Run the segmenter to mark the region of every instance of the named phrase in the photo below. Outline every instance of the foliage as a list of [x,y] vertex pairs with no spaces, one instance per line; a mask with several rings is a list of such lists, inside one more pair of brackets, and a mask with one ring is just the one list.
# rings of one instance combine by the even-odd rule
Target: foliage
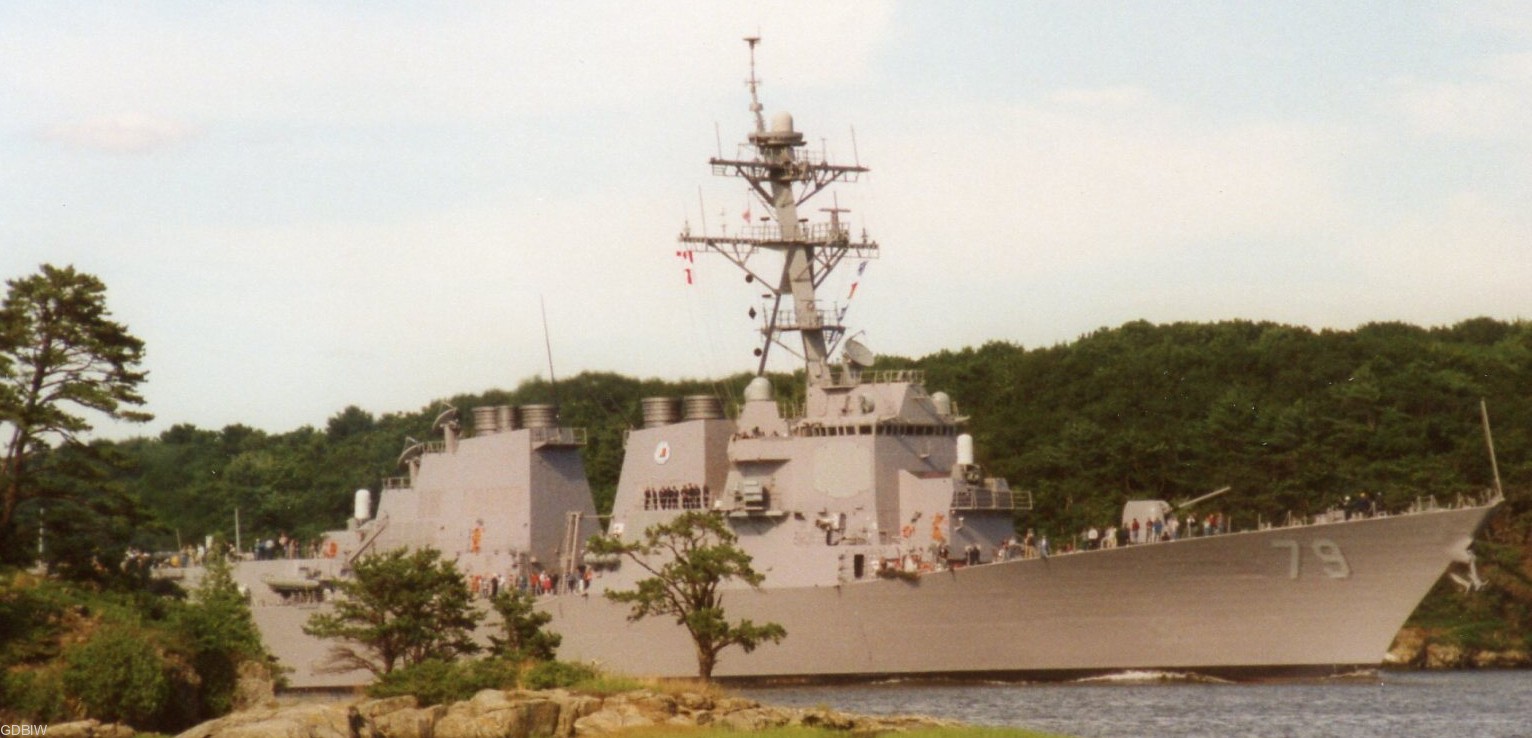
[[528,659],[550,661],[555,658],[556,651],[562,640],[561,635],[543,629],[552,619],[552,614],[535,609],[535,597],[530,593],[517,590],[500,591],[490,602],[502,621],[502,630],[506,637],[491,636],[491,650],[496,655],[517,660]]
[[86,409],[118,420],[145,421],[152,416],[130,408],[145,403],[137,388],[147,377],[139,368],[144,356],[144,344],[111,318],[105,304],[105,285],[95,277],[68,267],[60,268],[45,264],[36,275],[7,281],[7,293],[0,305],[0,427],[10,429],[0,469],[0,560],[18,563],[29,561],[33,550],[16,545],[26,539],[19,534],[16,516],[23,503],[49,493],[34,480],[36,458],[55,440],[71,446],[93,427],[79,412]]
[[303,629],[310,635],[350,642],[332,646],[329,668],[338,671],[366,669],[377,675],[430,659],[450,660],[458,655],[476,653],[479,649],[470,636],[484,615],[472,606],[466,583],[453,562],[442,560],[440,552],[430,548],[411,551],[396,549],[383,554],[368,556],[357,562],[353,577],[337,585],[341,594],[332,611],[313,615]]
[[104,628],[88,641],[67,651],[62,681],[66,692],[81,704],[86,714],[101,720],[139,726],[158,727],[163,710],[174,701],[176,687],[164,655],[143,632],[121,627]]
[[592,553],[625,556],[651,574],[630,590],[608,590],[604,595],[613,601],[631,604],[630,621],[652,616],[673,616],[677,624],[686,628],[695,645],[699,678],[710,679],[721,650],[736,645],[748,653],[765,642],[777,643],[787,635],[783,626],[773,623],[757,625],[748,619],[729,624],[723,608],[723,585],[735,579],[757,587],[765,578],[753,569],[749,555],[735,545],[737,538],[721,517],[708,512],[690,511],[647,528],[639,541],[626,542],[616,537],[594,538],[590,546]]
[[233,577],[231,565],[220,556],[210,556],[205,560],[203,577],[188,603],[176,611],[174,625],[189,649],[191,665],[201,679],[201,711],[208,717],[230,712],[241,663],[248,661],[268,663],[272,660],[262,642],[248,604]]
[[0,581],[0,673],[0,721],[44,722],[86,718],[127,721],[136,727],[177,731],[230,710],[236,669],[243,660],[267,660],[248,609],[224,567],[215,564],[189,601],[147,590],[102,589],[69,581],[8,572]]
[[366,688],[367,696],[379,698],[413,694],[422,706],[448,703],[465,700],[484,689],[514,689],[520,681],[521,665],[514,660],[493,657],[484,659],[465,659],[453,661],[431,658],[383,674]]
[[32,480],[35,487],[46,500],[46,514],[42,516],[42,505],[37,506],[45,545],[41,559],[58,577],[125,591],[141,590],[152,586],[147,559],[128,557],[135,537],[158,526],[153,517],[125,487],[120,478],[130,464],[113,444],[100,442],[88,444],[69,444],[56,449],[45,449],[34,456]]
[[67,715],[61,665],[51,665],[45,668],[19,669],[0,672],[0,722],[13,723],[23,722],[48,723],[62,721]]
[[683,692],[702,692],[706,691],[700,686],[687,683],[679,687],[673,680],[643,679],[596,670],[593,675],[579,679],[568,687],[584,694],[608,696],[645,689],[658,692],[670,691],[676,694]]
[[597,678],[598,672],[591,666],[558,661],[541,661],[529,668],[523,678],[524,686],[529,689],[540,690],[573,687]]

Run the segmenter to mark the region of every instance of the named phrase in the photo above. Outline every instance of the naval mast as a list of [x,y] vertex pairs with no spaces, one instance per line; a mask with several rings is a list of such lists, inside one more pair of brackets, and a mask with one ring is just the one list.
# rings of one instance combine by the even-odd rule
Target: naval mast
[[[839,216],[844,210],[828,207],[829,223],[811,223],[799,217],[799,207],[837,181],[852,182],[868,169],[862,166],[832,164],[805,151],[803,134],[795,130],[792,116],[785,112],[773,115],[768,126],[759,98],[754,55],[759,37],[746,37],[750,50],[749,90],[755,126],[738,158],[713,157],[709,161],[715,175],[742,177],[770,214],[759,224],[748,224],[739,235],[693,235],[688,227],[678,239],[692,251],[721,254],[747,273],[747,280],[758,281],[768,290],[771,303],[764,312],[758,374],[764,374],[771,344],[779,345],[804,360],[810,392],[835,384],[828,360],[845,331],[838,306],[821,304],[815,291],[847,254],[866,260],[877,256],[879,246],[864,234],[854,242]],[[774,276],[750,263],[761,250],[782,253],[781,272]],[[797,349],[784,339],[785,333],[798,332],[802,342]],[[783,298],[791,299],[791,310],[784,310]]]

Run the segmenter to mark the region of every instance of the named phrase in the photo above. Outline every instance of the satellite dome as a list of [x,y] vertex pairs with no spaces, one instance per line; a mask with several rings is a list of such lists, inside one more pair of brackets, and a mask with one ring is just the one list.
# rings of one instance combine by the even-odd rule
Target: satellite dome
[[931,394],[931,399],[936,411],[939,415],[946,416],[952,415],[952,402],[950,397],[946,392],[939,391]]
[[745,389],[744,395],[746,402],[755,401],[773,401],[773,390],[770,382],[765,376],[758,376],[751,380]]

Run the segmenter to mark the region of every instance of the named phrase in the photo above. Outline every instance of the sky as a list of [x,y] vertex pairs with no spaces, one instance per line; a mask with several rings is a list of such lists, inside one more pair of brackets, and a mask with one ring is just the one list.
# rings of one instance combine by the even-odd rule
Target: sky
[[[722,258],[677,259],[678,233],[738,229],[751,206],[742,180],[711,176],[709,156],[735,156],[750,127],[747,35],[762,37],[755,59],[766,113],[790,112],[813,152],[872,171],[805,206],[807,216],[834,204],[881,246],[859,278],[849,262],[823,286],[861,342],[877,352],[912,357],[994,341],[1046,347],[1127,322],[1251,320],[1342,330],[1381,320],[1445,326],[1480,315],[1505,320],[1532,318],[1532,15],[1521,2],[462,2],[0,2],[0,279],[28,277],[42,264],[72,265],[105,281],[111,315],[147,344],[149,425],[96,424],[101,436],[152,435],[180,422],[214,430],[236,422],[273,432],[319,426],[351,404],[377,414],[415,411],[442,397],[514,386],[535,376],[601,371],[668,379],[716,377],[752,369],[759,290]],[[776,351],[772,369],[794,369],[793,357]]]

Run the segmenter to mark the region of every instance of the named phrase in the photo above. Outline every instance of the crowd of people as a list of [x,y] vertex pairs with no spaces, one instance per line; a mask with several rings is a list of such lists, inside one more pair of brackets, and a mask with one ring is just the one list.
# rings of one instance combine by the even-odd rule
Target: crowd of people
[[644,489],[644,510],[703,510],[711,507],[711,493],[709,487],[690,484],[679,486],[652,487]]
[[[1039,535],[1034,529],[1028,529],[1023,536],[1009,538],[995,549],[993,561],[1046,557],[1056,553],[1072,553],[1077,551],[1109,549],[1127,546],[1171,541],[1192,537],[1214,535],[1226,532],[1226,517],[1221,513],[1212,513],[1200,518],[1190,515],[1181,518],[1176,516],[1136,518],[1121,526],[1089,527],[1074,540],[1065,543],[1059,551],[1054,551],[1046,534]],[[965,562],[976,563],[973,552],[965,552]]]
[[478,598],[491,599],[506,591],[514,590],[535,595],[584,594],[589,591],[594,575],[593,567],[582,565],[566,576],[559,573],[546,571],[523,573],[511,577],[503,573],[491,575],[474,574],[467,579],[471,594]]

